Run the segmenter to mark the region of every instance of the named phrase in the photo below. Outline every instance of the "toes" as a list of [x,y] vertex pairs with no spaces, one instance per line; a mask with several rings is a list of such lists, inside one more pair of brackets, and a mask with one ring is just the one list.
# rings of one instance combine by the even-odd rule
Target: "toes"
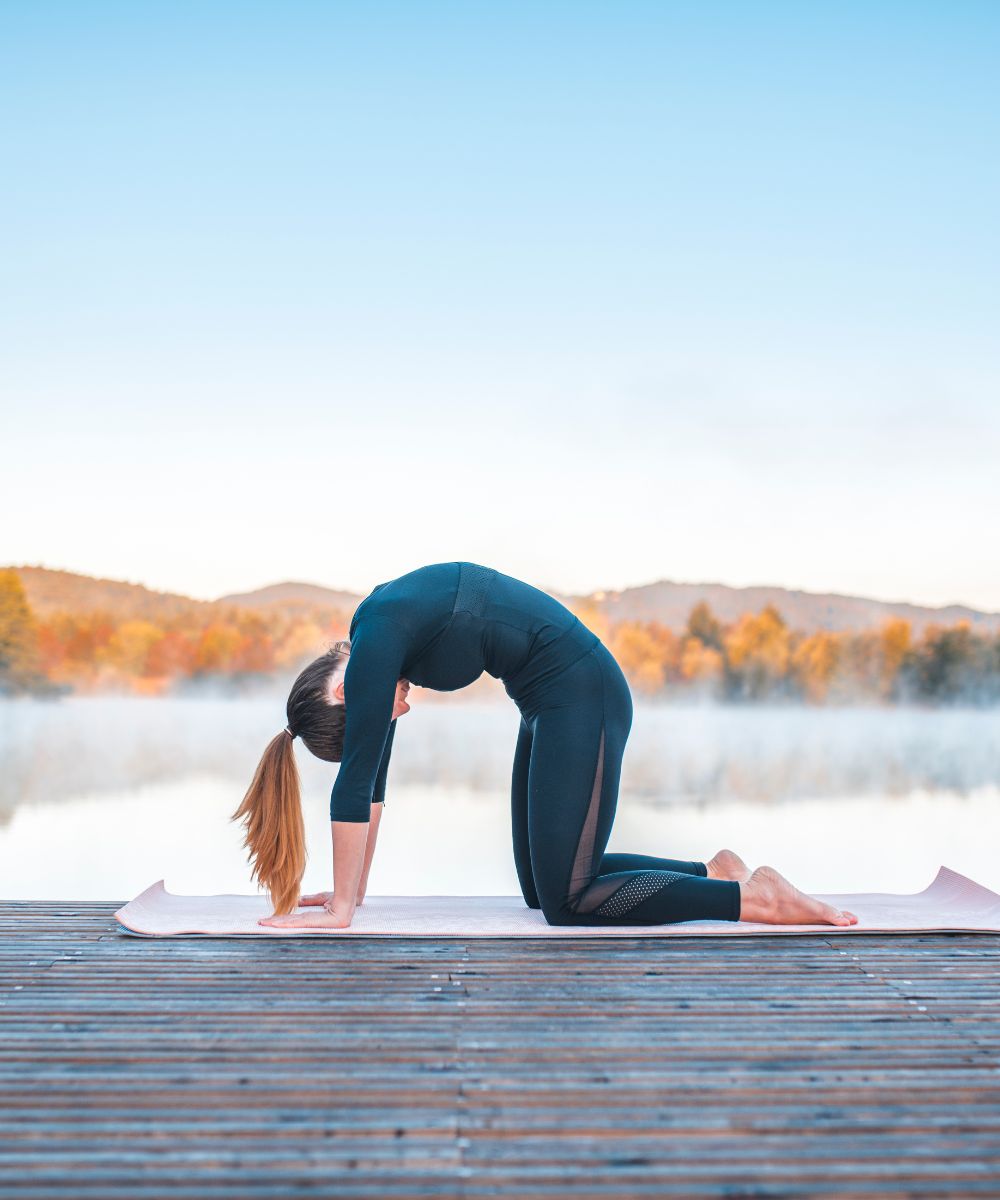
[[856,915],[847,911],[836,911],[834,923],[838,926],[844,927],[853,925],[857,923],[857,919]]

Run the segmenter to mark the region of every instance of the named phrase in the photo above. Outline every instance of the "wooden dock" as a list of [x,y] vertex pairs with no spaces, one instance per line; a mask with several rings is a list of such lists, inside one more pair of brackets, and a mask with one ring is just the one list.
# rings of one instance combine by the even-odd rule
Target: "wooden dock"
[[929,1197],[1000,1197],[1000,938],[981,936],[851,936],[737,940],[143,940],[119,933],[109,904],[0,904],[0,1197],[121,1198],[392,1197]]

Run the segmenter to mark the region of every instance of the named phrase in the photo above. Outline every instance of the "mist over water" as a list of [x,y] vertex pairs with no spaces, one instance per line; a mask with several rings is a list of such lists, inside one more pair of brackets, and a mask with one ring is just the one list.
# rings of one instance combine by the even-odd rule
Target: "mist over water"
[[[813,890],[919,889],[942,861],[999,888],[991,852],[1000,829],[1000,711],[977,709],[837,709],[655,706],[637,702],[611,848],[702,860],[726,843],[756,862],[769,861]],[[252,891],[239,829],[227,819],[241,799],[265,744],[284,724],[283,695],[238,699],[69,698],[55,703],[0,701],[0,894],[8,898],[123,899],[163,876],[171,890],[197,892]],[[400,720],[389,775],[386,809],[370,885],[371,893],[517,893],[510,848],[509,780],[519,713],[507,699],[428,703],[415,688],[412,711]],[[337,766],[320,762],[296,742],[310,845],[306,889],[330,887],[328,800]]]

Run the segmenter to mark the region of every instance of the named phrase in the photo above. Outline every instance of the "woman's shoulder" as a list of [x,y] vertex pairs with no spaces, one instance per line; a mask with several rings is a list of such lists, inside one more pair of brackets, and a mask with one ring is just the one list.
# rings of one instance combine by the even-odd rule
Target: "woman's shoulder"
[[359,622],[372,617],[380,617],[408,625],[416,618],[422,618],[435,611],[449,609],[457,589],[461,563],[456,561],[430,564],[417,568],[390,580],[377,584],[358,606],[352,618],[349,635],[352,639]]

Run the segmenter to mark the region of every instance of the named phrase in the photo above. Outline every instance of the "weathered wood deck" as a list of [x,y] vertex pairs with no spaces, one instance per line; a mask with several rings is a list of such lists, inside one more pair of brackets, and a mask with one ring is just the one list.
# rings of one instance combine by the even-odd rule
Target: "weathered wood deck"
[[0,904],[0,1197],[328,1197],[937,1196],[1000,1196],[1000,938],[951,936],[635,941],[141,940],[117,933],[110,904]]

